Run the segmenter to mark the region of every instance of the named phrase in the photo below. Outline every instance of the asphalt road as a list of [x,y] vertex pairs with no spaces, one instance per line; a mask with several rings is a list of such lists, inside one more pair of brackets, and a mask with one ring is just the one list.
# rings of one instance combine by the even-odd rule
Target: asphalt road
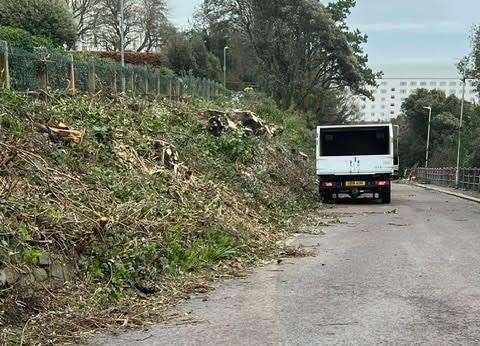
[[178,307],[190,322],[174,322],[156,326],[147,331],[135,332],[118,337],[105,339],[99,344],[106,345],[331,345],[335,344],[362,345],[382,344],[411,345],[480,344],[480,205],[443,194],[398,184],[394,189],[392,205],[345,203],[336,206],[327,213],[339,213],[342,223],[327,227],[318,226],[316,231],[323,229],[326,235],[318,236],[302,234],[296,240],[318,252],[318,256],[298,259],[287,259],[279,265],[275,263],[257,271],[247,278],[223,283],[206,298],[201,295]]

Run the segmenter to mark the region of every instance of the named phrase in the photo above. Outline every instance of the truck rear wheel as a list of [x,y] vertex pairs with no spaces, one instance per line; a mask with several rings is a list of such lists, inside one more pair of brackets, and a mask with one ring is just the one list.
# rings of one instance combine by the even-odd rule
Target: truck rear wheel
[[381,195],[382,203],[386,204],[390,204],[391,202],[391,189],[389,189],[381,193]]

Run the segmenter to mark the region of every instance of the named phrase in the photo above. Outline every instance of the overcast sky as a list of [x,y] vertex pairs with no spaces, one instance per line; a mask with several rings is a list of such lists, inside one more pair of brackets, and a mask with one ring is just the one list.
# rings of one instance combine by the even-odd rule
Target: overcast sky
[[[480,0],[357,0],[357,4],[349,20],[352,27],[357,27],[369,35],[369,41],[366,50],[373,65],[397,64],[447,64],[451,65],[469,50],[468,36],[474,24],[480,24]],[[195,8],[202,0],[170,0],[171,19],[178,25],[187,25]]]

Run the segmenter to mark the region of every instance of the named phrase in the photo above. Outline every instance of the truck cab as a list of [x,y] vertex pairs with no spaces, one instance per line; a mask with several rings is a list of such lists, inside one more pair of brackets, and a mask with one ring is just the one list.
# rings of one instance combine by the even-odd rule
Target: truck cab
[[395,150],[394,141],[394,130],[392,124],[381,124],[379,125],[355,125],[321,126],[317,128],[316,168],[319,184],[319,190],[322,201],[329,203],[342,196],[347,195],[354,199],[366,194],[379,198],[385,203],[391,203],[391,182],[394,175],[394,154]]

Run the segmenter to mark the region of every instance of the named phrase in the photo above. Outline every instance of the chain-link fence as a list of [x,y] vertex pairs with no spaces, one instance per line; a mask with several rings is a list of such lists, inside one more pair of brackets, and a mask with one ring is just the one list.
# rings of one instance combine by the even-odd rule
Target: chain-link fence
[[[415,173],[416,177],[419,181],[431,184],[448,187],[456,187],[456,168],[416,168]],[[476,191],[480,191],[480,168],[461,168],[459,171],[459,176],[458,187],[462,189]]]
[[81,54],[67,54],[54,52],[41,48],[36,49],[32,52],[9,46],[7,42],[0,40],[0,88],[9,88],[20,91],[53,89],[66,91],[72,93],[79,92],[116,94],[123,91],[130,94],[141,95],[154,95],[177,99],[187,96],[194,96],[208,99],[227,94],[227,90],[218,82],[191,76],[181,77],[162,74],[160,70],[146,65],[125,65],[123,70],[120,63]]

